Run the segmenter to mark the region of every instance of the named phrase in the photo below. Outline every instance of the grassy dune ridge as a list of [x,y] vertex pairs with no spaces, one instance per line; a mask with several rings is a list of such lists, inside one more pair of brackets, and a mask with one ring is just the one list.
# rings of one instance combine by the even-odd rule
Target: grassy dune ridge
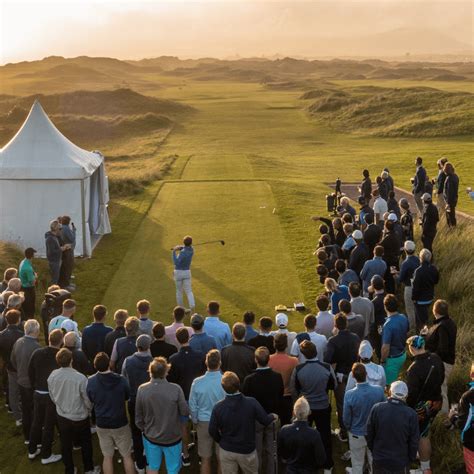
[[[358,75],[357,65],[280,61],[272,66],[280,86],[235,80],[227,68],[225,81],[195,80],[192,73],[183,78],[160,72],[185,65],[173,58],[131,64],[124,74],[135,77],[138,94],[184,106],[183,114],[171,116],[158,110],[131,110],[96,115],[97,110],[58,112],[54,118],[71,124],[67,135],[81,146],[103,151],[114,196],[110,206],[113,233],[104,237],[91,260],[78,260],[76,269],[78,321],[82,328],[89,320],[93,304],[107,303],[110,315],[121,306],[134,313],[134,302],[143,297],[152,300],[154,319],[169,323],[174,300],[169,248],[189,232],[196,240],[225,239],[226,247],[198,247],[192,273],[200,313],[206,302],[214,297],[223,303],[223,318],[231,324],[247,309],[257,309],[257,316],[272,315],[275,304],[304,300],[310,312],[315,310],[314,299],[322,289],[315,276],[316,261],[312,254],[318,237],[317,226],[308,218],[312,215],[325,215],[326,184],[339,176],[344,181],[359,181],[362,168],[368,167],[374,176],[388,165],[397,185],[408,189],[416,155],[424,156],[429,176],[436,175],[436,159],[446,154],[455,164],[464,188],[474,176],[472,157],[472,137],[386,137],[372,135],[361,127],[340,131],[332,118],[314,120],[304,108],[318,97],[300,99],[303,94],[320,88],[343,97],[354,96],[359,101],[394,89],[433,86],[433,82],[381,80],[322,80],[293,72],[307,68],[331,69],[349,67]],[[458,364],[449,386],[454,401],[467,380],[466,366],[473,354],[470,313],[472,294],[470,268],[459,264],[470,257],[474,244],[472,225],[450,232],[441,230],[436,246],[436,258],[444,277],[437,294],[450,300],[453,315],[460,327]],[[0,416],[0,427],[11,440],[8,451],[0,449],[2,472],[28,473],[33,466],[26,458],[19,431],[3,412]],[[434,473],[454,472],[460,461],[459,435],[436,426]],[[83,134],[82,119],[124,126],[123,133],[91,138]],[[149,130],[146,119],[138,126],[134,119],[147,113],[170,118],[173,126]],[[0,246],[0,270],[19,262],[21,253],[6,245]],[[436,91],[467,91],[468,81],[436,81]],[[101,64],[100,73],[110,74],[122,65],[114,61]],[[291,329],[302,330],[302,314],[290,313]],[[460,209],[473,213],[472,204],[464,193],[460,197]],[[203,63],[199,75],[216,63],[203,61],[185,63],[187,69]],[[41,473],[59,472],[62,467],[33,465]],[[347,448],[335,440],[336,460]],[[37,262],[44,281],[47,273],[45,262]],[[345,464],[338,460],[335,473],[343,473]],[[0,97],[0,102],[7,100],[14,107],[18,98]],[[27,65],[13,66],[17,73],[28,71]],[[71,91],[70,82],[54,92]],[[62,61],[51,58],[49,66],[54,68]],[[369,72],[375,66],[371,64],[359,67]],[[80,67],[93,67],[94,61],[87,61]],[[257,68],[256,62],[249,61],[245,67]],[[25,89],[25,77],[16,80]],[[0,130],[7,125],[2,115]],[[393,121],[396,111],[388,110]],[[197,464],[187,471],[197,472]]]

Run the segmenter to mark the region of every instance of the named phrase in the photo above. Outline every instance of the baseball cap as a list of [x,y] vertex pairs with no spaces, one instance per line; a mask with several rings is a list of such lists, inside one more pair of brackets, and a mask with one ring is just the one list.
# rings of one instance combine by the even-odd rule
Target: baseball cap
[[204,319],[200,314],[196,313],[194,314],[193,314],[190,320],[191,325],[195,324],[198,325],[199,325],[204,322]]
[[404,250],[407,252],[414,252],[416,247],[415,243],[413,241],[409,240],[406,240],[404,244]]
[[282,313],[278,313],[275,318],[276,325],[281,328],[283,328],[287,327],[288,323],[288,317],[286,314]]
[[395,213],[390,213],[388,216],[388,220],[391,221],[396,222],[398,219]]
[[394,381],[390,386],[390,393],[392,397],[399,399],[405,399],[408,395],[408,388],[405,382],[401,381]]
[[373,349],[369,341],[367,340],[363,340],[360,345],[359,348],[359,355],[361,359],[371,359],[371,358],[373,354]]
[[67,319],[63,321],[61,325],[61,329],[65,330],[67,334],[67,332],[72,332],[76,330],[76,326],[74,322],[70,319]]
[[143,350],[147,350],[149,349],[151,344],[151,340],[150,336],[146,334],[143,334],[139,336],[136,341],[136,347]]
[[352,233],[352,237],[356,240],[361,240],[363,239],[363,235],[361,231],[360,230],[356,230]]
[[425,201],[430,201],[432,200],[432,196],[428,193],[424,193],[422,196],[422,200]]

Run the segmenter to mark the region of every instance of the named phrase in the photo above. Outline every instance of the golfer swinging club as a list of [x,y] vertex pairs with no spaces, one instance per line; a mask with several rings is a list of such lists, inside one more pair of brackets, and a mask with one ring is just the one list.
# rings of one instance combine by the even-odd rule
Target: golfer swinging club
[[195,303],[194,296],[192,291],[191,282],[191,273],[190,268],[194,250],[192,246],[192,236],[185,236],[183,240],[184,246],[175,246],[172,252],[173,261],[175,269],[174,272],[174,276],[176,287],[176,298],[178,306],[184,306],[183,301],[183,289],[186,295],[191,313],[194,313]]

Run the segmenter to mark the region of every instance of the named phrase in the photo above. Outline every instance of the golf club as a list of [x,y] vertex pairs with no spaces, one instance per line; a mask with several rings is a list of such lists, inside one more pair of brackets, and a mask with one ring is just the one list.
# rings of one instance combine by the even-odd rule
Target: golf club
[[[223,240],[210,240],[212,241],[208,241],[197,243],[193,245],[194,247],[197,246],[205,245],[215,243],[219,243],[223,246],[225,245],[225,241]],[[174,250],[172,247],[170,250]]]

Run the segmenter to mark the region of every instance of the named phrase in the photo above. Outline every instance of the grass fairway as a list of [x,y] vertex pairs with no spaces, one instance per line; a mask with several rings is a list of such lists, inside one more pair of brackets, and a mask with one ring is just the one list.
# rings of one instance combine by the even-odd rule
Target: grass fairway
[[104,297],[104,303],[111,308],[124,307],[132,311],[138,298],[149,298],[153,306],[153,315],[168,322],[170,309],[175,305],[174,284],[172,277],[171,247],[180,241],[183,235],[191,233],[196,242],[207,240],[224,239],[226,246],[214,245],[197,247],[193,265],[193,287],[197,300],[197,311],[204,311],[206,302],[213,299],[220,300],[226,318],[233,320],[240,316],[246,309],[253,309],[259,313],[271,314],[269,301],[289,303],[302,298],[302,291],[296,271],[284,241],[277,217],[271,213],[275,205],[271,190],[267,183],[259,181],[213,182],[197,182],[168,183],[162,189],[131,243],[129,248]]
[[[142,193],[113,199],[111,206],[113,234],[104,237],[90,260],[78,261],[75,272],[78,289],[74,296],[78,303],[77,319],[81,327],[90,322],[92,306],[101,302],[109,307],[109,324],[115,310],[124,306],[133,314],[137,299],[148,298],[153,304],[153,318],[169,324],[175,301],[170,248],[189,232],[196,241],[223,239],[227,244],[197,247],[192,269],[198,311],[203,312],[207,301],[216,299],[221,302],[223,318],[231,324],[240,318],[243,311],[253,309],[259,317],[274,314],[274,305],[302,300],[314,311],[314,299],[321,289],[314,272],[316,261],[312,254],[317,238],[317,227],[309,218],[313,214],[325,215],[325,195],[329,189],[325,184],[339,176],[345,181],[358,181],[365,166],[375,175],[388,165],[397,185],[408,189],[416,155],[425,157],[429,175],[434,177],[436,160],[445,154],[455,163],[461,179],[461,190],[474,175],[471,138],[383,138],[337,132],[321,121],[311,120],[304,110],[299,90],[270,90],[258,84],[182,80],[168,77],[158,80],[168,87],[140,92],[190,104],[197,110],[190,119],[176,127],[167,137],[150,135],[108,144],[105,150],[113,182],[149,178],[151,182]],[[27,460],[20,431],[2,411],[0,427],[9,446],[0,450],[0,474],[59,473],[63,470],[61,465],[45,467]],[[343,473],[345,464],[338,460],[347,446],[335,441],[336,474]],[[473,204],[461,193],[459,209],[473,213]],[[15,262],[0,248],[0,269]],[[302,329],[302,317],[290,315],[291,329]],[[165,180],[154,181],[164,162],[169,164]],[[468,87],[462,84],[439,83],[440,88]],[[190,474],[198,473],[197,459],[192,468],[182,470]],[[435,467],[435,474],[449,472]],[[100,449],[95,445],[96,460]]]

